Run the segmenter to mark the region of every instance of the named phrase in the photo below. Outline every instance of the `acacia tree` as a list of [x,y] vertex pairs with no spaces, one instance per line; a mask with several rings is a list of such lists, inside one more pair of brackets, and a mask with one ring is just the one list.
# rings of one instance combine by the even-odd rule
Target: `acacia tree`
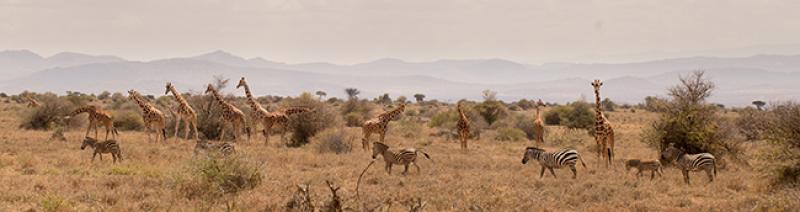
[[316,93],[317,97],[318,95],[321,101],[326,95],[327,97],[327,93],[323,91],[316,91],[315,95]]
[[759,111],[763,110],[763,106],[767,105],[766,104],[765,102],[760,100],[757,100],[752,102],[753,105],[756,106]]
[[423,102],[425,97],[427,97],[423,94],[419,93],[415,94],[414,93],[414,97],[417,103],[419,103]]
[[354,88],[346,88],[345,91],[349,98],[352,99],[356,99],[360,92],[358,89]]

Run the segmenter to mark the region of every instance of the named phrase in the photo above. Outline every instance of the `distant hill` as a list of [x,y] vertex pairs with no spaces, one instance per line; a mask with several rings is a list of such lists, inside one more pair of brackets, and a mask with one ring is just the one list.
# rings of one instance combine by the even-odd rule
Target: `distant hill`
[[[398,59],[382,59],[366,63],[347,65],[324,63],[288,64],[257,58],[244,58],[222,51],[216,51],[191,57],[165,59],[146,62],[127,61],[115,56],[96,56],[74,53],[62,53],[46,58],[29,51],[0,51],[0,73],[4,74],[0,86],[0,91],[14,93],[25,90],[63,92],[68,90],[95,93],[103,91],[124,91],[134,88],[148,94],[163,95],[165,82],[172,82],[182,91],[201,91],[214,75],[221,75],[235,80],[242,76],[247,77],[254,92],[259,95],[296,95],[301,92],[327,91],[330,96],[344,96],[343,88],[354,87],[362,90],[362,97],[373,98],[386,92],[395,97],[401,95],[409,97],[416,93],[424,93],[430,98],[453,101],[463,98],[480,99],[480,92],[485,89],[498,90],[498,97],[505,100],[524,98],[563,102],[576,100],[582,97],[590,101],[594,99],[589,80],[599,78],[606,82],[601,94],[619,102],[635,103],[650,95],[665,96],[667,88],[678,83],[678,77],[700,68],[718,85],[712,101],[733,105],[746,105],[755,99],[770,101],[797,99],[800,88],[800,56],[763,55],[740,58],[693,57],[624,64],[584,64],[566,63],[535,65],[523,64],[501,59],[443,60],[428,62],[409,62]],[[223,92],[241,95],[242,91],[230,87]]]

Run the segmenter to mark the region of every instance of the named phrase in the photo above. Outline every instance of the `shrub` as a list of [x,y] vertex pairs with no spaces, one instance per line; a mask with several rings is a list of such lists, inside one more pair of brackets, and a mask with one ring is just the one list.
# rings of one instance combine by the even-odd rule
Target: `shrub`
[[329,127],[337,125],[337,115],[329,106],[319,101],[311,93],[303,93],[298,97],[284,102],[289,106],[295,106],[306,107],[312,109],[312,112],[297,114],[291,116],[287,127],[292,133],[291,141],[289,144],[290,147],[298,147],[309,143],[309,138],[315,135],[319,132]]
[[349,127],[358,127],[362,126],[362,125],[365,120],[364,121],[364,116],[360,113],[356,112],[352,112],[347,114],[344,116],[345,125]]
[[595,121],[595,115],[590,104],[583,101],[577,101],[564,106],[557,106],[548,111],[544,115],[544,122],[549,125],[560,125],[575,129],[586,129],[591,130]]
[[689,153],[709,152],[720,158],[726,155],[736,157],[739,150],[736,143],[730,142],[732,135],[725,124],[725,120],[717,115],[718,107],[704,101],[710,95],[715,85],[703,77],[703,72],[696,72],[691,75],[680,78],[681,84],[669,89],[670,99],[667,103],[666,111],[661,116],[652,126],[643,138],[645,143],[649,143],[662,151],[670,144],[683,149]]
[[63,98],[59,98],[53,95],[49,96],[42,96],[45,98],[40,98],[41,106],[22,113],[20,128],[26,129],[43,130],[48,130],[53,128],[55,123],[59,122],[61,118],[71,112],[75,107],[71,102]]
[[480,115],[488,125],[492,125],[495,122],[503,118],[508,115],[508,110],[505,105],[501,101],[490,99],[478,104],[474,108]]
[[141,115],[137,111],[129,110],[118,111],[113,113],[113,118],[114,118],[113,122],[114,126],[117,130],[140,130],[144,129],[144,123]]
[[419,122],[413,121],[409,119],[404,119],[397,122],[396,122],[398,134],[405,138],[417,138],[419,137],[421,132],[424,130],[423,126]]
[[565,106],[557,106],[550,110],[549,110],[543,114],[543,116],[545,124],[550,125],[561,125],[562,119],[561,121],[562,114],[565,114],[571,109]]
[[525,139],[526,135],[522,130],[516,128],[508,127],[502,127],[497,130],[495,137],[496,140],[503,141],[520,141],[524,139]]
[[794,103],[784,103],[772,106],[768,114],[768,126],[764,134],[769,142],[779,145],[783,151],[780,151],[777,156],[782,161],[786,163],[778,163],[779,166],[775,169],[777,176],[773,182],[777,184],[800,185],[800,104]]
[[188,165],[187,169],[176,176],[175,182],[175,186],[178,192],[188,199],[201,199],[212,202],[216,201],[222,197],[230,195],[235,195],[242,191],[254,188],[261,183],[263,176],[258,166],[237,157],[217,158],[211,157],[193,161]]
[[342,154],[351,152],[353,148],[353,141],[358,137],[357,133],[352,133],[348,132],[345,128],[331,128],[324,130],[312,138],[312,144],[318,153],[327,153]]
[[739,132],[744,136],[746,140],[750,141],[757,140],[762,138],[762,134],[765,129],[766,124],[766,114],[762,111],[751,107],[747,107],[739,111],[739,115],[736,119],[735,122]]

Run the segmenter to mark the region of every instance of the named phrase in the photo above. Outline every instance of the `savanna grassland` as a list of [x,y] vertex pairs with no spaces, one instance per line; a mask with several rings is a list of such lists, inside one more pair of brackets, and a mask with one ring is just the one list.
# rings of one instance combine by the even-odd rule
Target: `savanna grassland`
[[[368,210],[408,211],[414,199],[425,202],[424,211],[632,211],[796,211],[800,206],[800,192],[796,189],[770,186],[770,174],[757,168],[770,162],[759,154],[775,149],[768,142],[754,141],[743,144],[749,166],[730,163],[720,167],[718,178],[709,184],[704,173],[691,173],[692,186],[685,185],[679,170],[666,167],[663,178],[636,177],[632,171],[627,173],[618,161],[610,168],[599,165],[593,138],[584,130],[572,130],[557,126],[546,126],[545,149],[554,150],[566,147],[577,148],[589,168],[578,166],[578,178],[573,180],[568,169],[556,169],[557,179],[547,174],[540,180],[538,163],[520,164],[525,147],[532,145],[531,141],[496,141],[496,130],[486,129],[478,140],[470,140],[470,149],[464,152],[454,140],[433,135],[437,130],[423,123],[392,121],[385,141],[393,149],[409,147],[423,148],[434,160],[419,158],[420,174],[413,168],[408,176],[401,175],[402,166],[395,166],[391,176],[382,170],[384,162],[380,159],[366,172],[360,186],[360,199],[355,200],[357,177],[371,159],[371,151],[361,151],[361,130],[356,127],[342,127],[352,151],[339,154],[318,152],[319,139],[313,138],[310,144],[295,148],[278,145],[279,137],[274,134],[266,146],[261,135],[254,136],[250,141],[236,143],[237,153],[233,158],[256,167],[260,178],[253,188],[212,198],[202,197],[202,188],[192,188],[193,168],[203,157],[193,159],[194,141],[172,139],[165,143],[151,143],[143,131],[121,131],[119,139],[125,161],[112,165],[110,154],[91,162],[92,149],[80,150],[85,127],[75,127],[66,132],[67,141],[47,141],[53,131],[19,129],[20,114],[32,109],[16,103],[1,103],[0,109],[0,211],[217,211],[229,209],[239,211],[283,211],[300,184],[309,184],[312,204],[319,208],[331,199],[331,193],[325,181],[330,181],[341,187],[338,194],[347,210]],[[639,110],[634,113],[628,110],[608,113],[617,133],[616,158],[658,159],[658,151],[640,141],[643,129],[659,116],[655,113]],[[412,104],[406,110],[417,110],[423,106]],[[510,112],[531,115],[532,110]]]

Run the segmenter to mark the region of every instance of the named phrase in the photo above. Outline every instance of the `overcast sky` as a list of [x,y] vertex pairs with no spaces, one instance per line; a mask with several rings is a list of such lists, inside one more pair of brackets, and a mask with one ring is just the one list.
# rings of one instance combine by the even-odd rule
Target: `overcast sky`
[[153,0],[0,0],[0,49],[29,49],[46,56],[63,51],[115,55],[137,60],[194,55],[219,49],[247,57],[258,57],[290,63],[311,62],[357,63],[387,57],[416,61],[424,61],[440,59],[501,58],[530,63],[567,61],[574,62],[618,62],[693,55],[739,56],[761,53],[800,54],[800,0],[782,0],[730,1],[726,0],[548,0],[334,0]]

